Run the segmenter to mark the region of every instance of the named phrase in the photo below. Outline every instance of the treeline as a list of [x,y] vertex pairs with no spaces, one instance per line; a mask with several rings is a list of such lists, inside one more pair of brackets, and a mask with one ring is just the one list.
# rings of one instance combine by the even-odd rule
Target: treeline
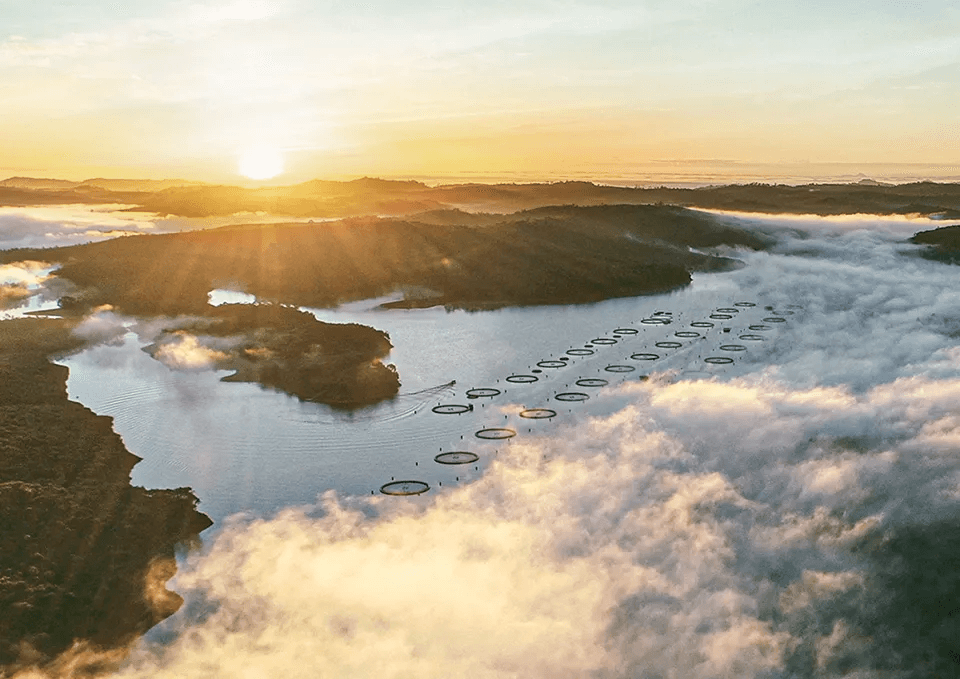
[[[682,209],[658,206],[605,206],[584,208],[570,206],[505,216],[490,224],[475,225],[424,223],[406,220],[366,218],[331,222],[246,225],[166,235],[138,236],[41,252],[45,259],[63,262],[59,274],[83,289],[76,302],[83,308],[109,303],[128,313],[147,315],[204,312],[209,289],[227,286],[246,291],[262,299],[304,306],[332,306],[344,301],[374,297],[405,289],[417,289],[437,303],[466,309],[518,305],[588,303],[610,298],[662,292],[689,284],[691,271],[719,269],[733,265],[729,259],[690,252],[690,248],[722,245],[762,248],[766,242],[755,233],[723,224],[708,215]],[[41,254],[22,250],[15,253],[18,259]]]

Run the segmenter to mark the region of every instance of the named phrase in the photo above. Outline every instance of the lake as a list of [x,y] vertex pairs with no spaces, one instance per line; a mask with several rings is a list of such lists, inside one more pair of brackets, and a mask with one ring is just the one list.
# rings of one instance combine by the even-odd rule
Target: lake
[[[327,489],[350,495],[375,493],[392,480],[419,480],[431,486],[431,493],[474,479],[499,449],[527,436],[591,414],[591,401],[556,401],[557,392],[596,393],[598,386],[577,386],[578,378],[602,379],[612,385],[669,369],[689,378],[732,373],[762,357],[765,344],[775,341],[787,323],[762,323],[770,314],[763,299],[730,296],[737,291],[728,274],[697,275],[693,287],[672,294],[612,300],[590,305],[514,308],[480,312],[448,311],[441,308],[410,310],[378,310],[379,299],[356,303],[329,310],[311,310],[320,321],[362,323],[388,332],[394,347],[387,361],[397,365],[402,385],[397,399],[348,413],[248,384],[219,382],[224,371],[181,372],[167,368],[140,350],[146,343],[130,332],[119,346],[97,346],[60,362],[69,367],[68,394],[98,413],[114,417],[114,426],[130,450],[144,459],[133,471],[133,483],[150,488],[191,486],[201,500],[200,508],[216,520],[243,510],[266,515],[286,506],[311,503]],[[438,464],[434,459],[441,451],[473,451],[479,458],[474,464]],[[517,438],[497,440],[478,439],[474,433],[489,426],[517,431]],[[497,396],[468,398],[467,389],[492,388],[501,391]],[[432,411],[438,405],[459,405],[473,410],[448,415]],[[521,417],[521,410],[546,407],[558,413],[554,418],[547,411]],[[510,382],[506,378],[515,374],[537,377],[537,382]],[[719,309],[734,309],[723,318],[709,319]],[[758,332],[748,328],[757,323],[766,326]]]

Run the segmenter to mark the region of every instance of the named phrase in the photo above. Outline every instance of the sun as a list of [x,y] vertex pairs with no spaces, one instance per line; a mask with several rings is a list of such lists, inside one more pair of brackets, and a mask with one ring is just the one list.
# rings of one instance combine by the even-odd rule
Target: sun
[[249,179],[260,180],[270,179],[282,173],[284,169],[284,160],[282,152],[275,147],[259,146],[246,149],[239,155],[238,172]]

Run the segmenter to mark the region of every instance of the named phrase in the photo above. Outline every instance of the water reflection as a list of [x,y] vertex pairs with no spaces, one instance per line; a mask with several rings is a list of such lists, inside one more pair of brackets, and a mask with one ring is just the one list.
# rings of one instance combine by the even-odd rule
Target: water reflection
[[[218,382],[225,372],[177,372],[164,367],[141,350],[142,342],[131,332],[119,346],[99,346],[62,361],[70,367],[69,396],[115,419],[115,426],[130,450],[145,459],[133,469],[133,482],[148,487],[192,486],[201,500],[201,509],[217,520],[241,510],[265,515],[285,506],[309,503],[329,488],[345,494],[371,494],[392,480],[422,480],[435,491],[474,479],[502,448],[526,436],[555,431],[592,414],[589,400],[557,400],[557,395],[582,391],[577,381],[605,379],[610,385],[644,378],[653,371],[685,371],[700,377],[737,371],[737,364],[713,365],[703,361],[724,342],[723,324],[738,334],[770,311],[750,308],[696,337],[676,342],[675,333],[733,301],[721,289],[697,283],[687,291],[654,297],[613,300],[592,305],[508,309],[475,313],[441,309],[381,310],[379,300],[367,300],[335,309],[309,309],[320,321],[362,323],[388,332],[394,347],[388,360],[397,366],[402,383],[400,396],[383,404],[346,413],[249,384]],[[435,456],[455,449],[476,453],[478,463],[461,468],[435,463]],[[211,293],[211,303],[253,301],[249,295],[222,290]],[[501,428],[518,431],[518,438],[476,438],[475,431]],[[669,342],[656,362],[631,359],[657,343]],[[534,408],[553,408],[557,417],[537,419],[521,417],[520,412]],[[471,404],[474,408],[451,414],[436,414],[434,407],[452,403]],[[468,390],[500,390],[495,396],[468,400]],[[516,383],[507,376],[536,372],[536,381]],[[762,360],[760,343],[739,360]],[[651,317],[670,319],[668,323],[642,324]],[[590,346],[590,353],[570,350]]]

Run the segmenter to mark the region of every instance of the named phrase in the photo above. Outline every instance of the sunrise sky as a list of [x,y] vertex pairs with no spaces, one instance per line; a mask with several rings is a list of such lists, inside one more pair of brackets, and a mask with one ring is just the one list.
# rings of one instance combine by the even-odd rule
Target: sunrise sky
[[478,2],[251,0],[193,2],[174,0],[31,2],[0,0],[0,176],[95,177],[172,177],[222,182],[274,174],[277,182],[375,175],[393,177],[621,178],[690,174],[867,174],[944,177],[960,176],[960,8],[951,0],[813,0],[777,2],[746,0],[519,0]]

